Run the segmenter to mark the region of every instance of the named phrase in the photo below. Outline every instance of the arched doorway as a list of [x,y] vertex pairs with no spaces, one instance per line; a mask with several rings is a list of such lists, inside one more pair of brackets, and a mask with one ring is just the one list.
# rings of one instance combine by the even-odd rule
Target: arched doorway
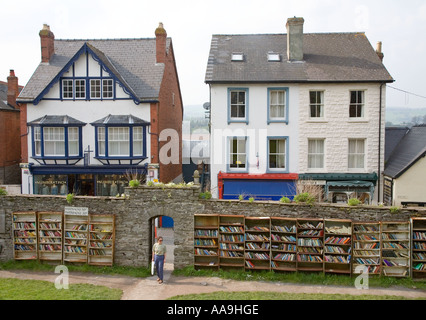
[[155,242],[159,236],[163,237],[163,244],[166,245],[167,250],[166,257],[166,262],[164,267],[164,271],[165,275],[172,272],[174,269],[174,250],[175,246],[174,241],[175,241],[174,226],[174,219],[168,216],[160,215],[151,218],[150,221],[150,258],[152,255],[152,247]]

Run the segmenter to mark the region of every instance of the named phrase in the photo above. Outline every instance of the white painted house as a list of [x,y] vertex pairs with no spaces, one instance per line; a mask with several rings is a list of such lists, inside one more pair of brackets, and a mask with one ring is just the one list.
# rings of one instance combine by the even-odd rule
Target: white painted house
[[127,175],[136,173],[149,179],[156,178],[168,182],[181,175],[181,166],[163,166],[158,160],[160,147],[159,136],[163,128],[173,128],[181,141],[182,104],[171,42],[161,24],[156,31],[156,38],[101,40],[56,40],[48,25],[40,32],[42,55],[42,61],[18,98],[24,111],[20,116],[25,138],[23,157],[27,162],[23,167],[23,193],[38,194],[63,194],[73,193],[85,195],[114,196],[123,192],[128,183]]
[[291,198],[296,194],[295,182],[304,180],[324,187],[326,198],[332,202],[346,201],[348,197],[358,197],[371,201],[374,193],[377,202],[380,185],[379,179],[384,168],[385,83],[394,82],[382,62],[383,55],[380,48],[376,53],[364,33],[303,34],[304,18],[290,18],[287,22],[287,34],[213,35],[205,81],[210,87],[211,101],[211,178],[213,195],[218,198],[231,199],[241,196],[276,200],[284,196]]

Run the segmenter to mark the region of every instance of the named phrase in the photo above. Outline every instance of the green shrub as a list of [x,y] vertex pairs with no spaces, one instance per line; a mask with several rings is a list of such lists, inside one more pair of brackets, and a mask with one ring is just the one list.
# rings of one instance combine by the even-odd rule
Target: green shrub
[[204,199],[208,200],[212,198],[212,196],[211,192],[207,191],[206,192],[200,193],[199,196],[200,199]]
[[282,203],[291,203],[291,200],[287,197],[282,197],[279,201]]
[[254,197],[250,197],[249,200],[250,203],[254,202]]
[[294,201],[297,203],[303,203],[312,204],[317,200],[313,196],[306,192],[304,193],[299,194],[294,197]]
[[390,208],[390,213],[392,214],[396,214],[400,213],[401,208],[400,207],[396,207],[394,206]]
[[241,201],[244,200],[244,195],[239,195],[238,199]]
[[138,180],[131,180],[130,182],[129,180],[129,185],[130,187],[135,188],[139,186],[140,185],[140,181]]
[[71,205],[74,199],[74,195],[75,194],[71,193],[66,196],[66,201],[69,202],[67,203]]
[[4,196],[8,194],[6,190],[1,188],[0,189],[0,196]]
[[348,205],[351,206],[357,206],[361,204],[361,201],[359,199],[355,198],[352,198],[348,200]]

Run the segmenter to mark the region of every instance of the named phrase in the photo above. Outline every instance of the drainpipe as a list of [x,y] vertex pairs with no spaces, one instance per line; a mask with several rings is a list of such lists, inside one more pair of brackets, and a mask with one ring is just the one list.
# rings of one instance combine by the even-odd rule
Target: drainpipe
[[382,89],[386,82],[382,82],[380,86],[380,93],[379,112],[379,135],[378,154],[378,190],[378,203],[380,203],[380,199],[381,185],[380,187],[381,179],[381,139],[382,131],[381,133],[382,127]]

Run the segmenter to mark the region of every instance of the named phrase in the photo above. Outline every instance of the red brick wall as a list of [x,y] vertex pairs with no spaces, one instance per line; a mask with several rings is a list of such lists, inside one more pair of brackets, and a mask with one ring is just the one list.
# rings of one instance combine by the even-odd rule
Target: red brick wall
[[[0,168],[8,167],[12,167],[19,171],[11,176],[16,176],[20,177],[19,166],[13,166],[20,163],[21,155],[20,130],[20,115],[19,111],[6,111],[2,110],[0,113]],[[2,183],[11,184],[16,184],[21,182],[19,181],[5,181]]]
[[[172,44],[171,43],[165,59],[165,70],[159,95],[158,116],[158,127],[160,134],[163,129],[174,129],[178,133],[179,141],[179,162],[175,164],[169,164],[165,165],[160,162],[160,181],[166,183],[171,181],[182,174],[182,131],[183,109],[182,100],[177,72]],[[164,145],[168,143],[168,141],[160,141],[160,150]],[[152,139],[157,137],[151,136]]]

